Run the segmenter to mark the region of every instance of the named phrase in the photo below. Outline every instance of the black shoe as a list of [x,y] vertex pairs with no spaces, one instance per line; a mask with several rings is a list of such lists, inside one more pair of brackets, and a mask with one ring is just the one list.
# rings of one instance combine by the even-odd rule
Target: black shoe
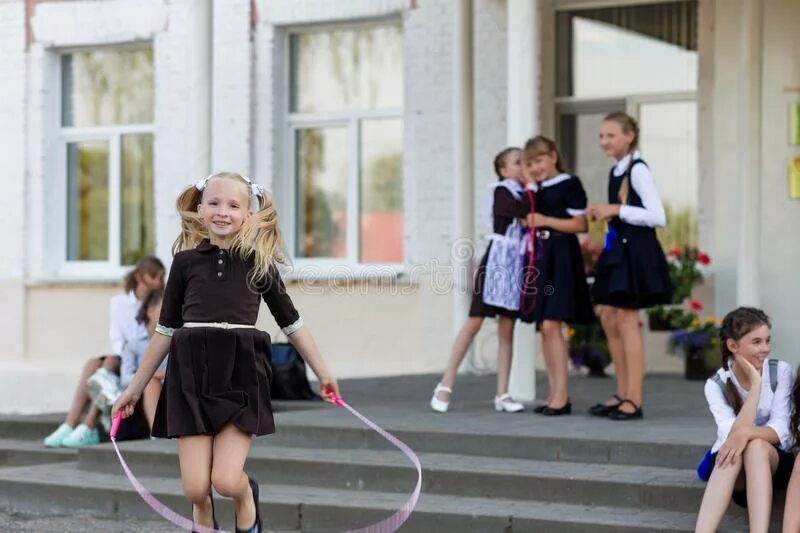
[[615,410],[619,407],[624,400],[616,394],[612,395],[619,403],[611,405],[607,405],[603,403],[599,403],[589,408],[589,414],[593,416],[602,417],[607,417]]
[[235,529],[236,533],[262,533],[262,528],[259,507],[259,489],[257,481],[252,477],[248,475],[248,479],[251,489],[255,506],[255,520],[253,524],[250,528],[243,530],[239,529],[237,524],[235,524]]
[[549,406],[546,404],[541,404],[535,407],[534,406],[533,412],[539,414],[540,414]]
[[567,415],[571,414],[572,408],[571,402],[567,402],[565,405],[560,408],[555,408],[548,406],[544,408],[541,414],[545,416],[556,416]]
[[[218,530],[219,526],[215,516],[214,502],[213,497],[212,491],[210,488],[209,493],[209,498],[211,499],[212,513],[213,528]],[[193,507],[195,506],[192,506],[192,520],[193,518]],[[192,529],[193,533],[197,531],[193,530]]]
[[643,418],[643,412],[640,406],[631,401],[626,399],[621,402],[620,405],[625,404],[629,404],[635,408],[635,411],[631,413],[627,413],[616,408],[608,415],[610,419],[615,420],[637,420]]

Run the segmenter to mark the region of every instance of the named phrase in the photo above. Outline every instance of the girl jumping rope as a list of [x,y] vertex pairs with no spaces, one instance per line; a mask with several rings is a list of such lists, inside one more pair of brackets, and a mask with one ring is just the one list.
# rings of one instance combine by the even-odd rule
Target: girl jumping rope
[[[446,369],[441,381],[435,388],[430,404],[433,410],[443,413],[448,411],[450,399],[457,372],[469,346],[480,329],[485,318],[498,316],[498,331],[499,341],[498,352],[497,393],[494,400],[495,409],[499,412],[518,412],[524,409],[523,405],[513,400],[508,393],[509,376],[511,363],[514,325],[518,315],[522,274],[522,259],[520,253],[522,227],[518,219],[526,217],[532,210],[532,206],[525,193],[521,162],[521,151],[514,147],[508,147],[495,156],[494,167],[499,180],[492,187],[492,199],[493,233],[490,237],[491,241],[476,273],[474,290],[468,319],[456,337]],[[528,183],[534,178],[526,176]]]
[[568,390],[568,347],[562,331],[563,322],[590,323],[595,319],[584,272],[581,250],[576,233],[587,231],[587,222],[584,215],[587,205],[586,194],[579,178],[566,173],[555,142],[545,136],[538,136],[526,142],[523,155],[525,168],[536,177],[535,213],[528,218],[533,220],[530,225],[534,242],[534,262],[525,269],[532,268],[535,278],[530,291],[526,284],[520,319],[524,322],[534,322],[541,333],[549,387],[547,399],[544,404],[533,408],[535,412],[548,416],[566,415],[572,413]]
[[[769,527],[773,490],[786,487],[793,466],[790,398],[792,387],[792,370],[788,363],[768,358],[770,353],[770,322],[766,314],[758,309],[741,307],[725,315],[720,332],[723,366],[705,385],[705,395],[716,425],[717,439],[710,451],[711,472],[697,519],[696,533],[710,533],[716,531],[732,499],[739,505],[748,508],[749,530],[754,533],[766,533]],[[797,531],[797,524],[787,530],[787,520],[796,522],[797,514],[793,509],[785,516],[784,531]],[[786,503],[789,510],[790,497],[787,493]]]
[[605,247],[598,260],[593,291],[594,303],[602,306],[600,317],[614,365],[617,384],[616,392],[612,398],[591,408],[590,414],[617,420],[633,420],[643,418],[642,405],[645,355],[642,335],[639,325],[639,310],[668,302],[672,291],[666,259],[654,229],[666,225],[666,215],[649,168],[642,160],[638,150],[639,130],[636,121],[626,113],[616,112],[605,117],[601,125],[600,145],[606,155],[613,157],[616,162],[609,175],[608,203],[590,205],[587,212],[591,219],[609,221]]
[[[168,352],[169,356],[165,382],[158,403],[153,430],[155,437],[176,438],[184,493],[193,505],[193,522],[208,527],[215,525],[210,488],[234,500],[236,531],[262,532],[258,503],[258,483],[243,470],[252,437],[275,432],[270,396],[269,336],[254,327],[262,297],[279,325],[319,379],[322,396],[329,402],[338,397],[338,386],[287,293],[275,264],[280,258],[281,241],[276,210],[264,190],[245,177],[232,173],[218,173],[186,188],[176,200],[181,218],[182,232],[173,245],[174,258],[165,290],[160,319],[146,353],[130,383],[112,409],[130,417],[145,388]],[[257,202],[257,210],[251,211],[252,201]]]

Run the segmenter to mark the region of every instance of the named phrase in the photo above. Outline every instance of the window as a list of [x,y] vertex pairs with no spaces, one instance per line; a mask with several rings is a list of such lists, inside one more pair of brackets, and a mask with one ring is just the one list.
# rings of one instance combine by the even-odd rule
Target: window
[[[643,157],[651,167],[667,214],[667,227],[658,230],[661,245],[668,249],[674,246],[697,246],[698,183],[697,172],[697,120],[696,97],[698,67],[697,46],[697,1],[687,0],[641,5],[564,11],[557,12],[556,45],[556,101],[558,140],[567,163],[576,174],[581,176],[591,200],[606,201],[607,178],[611,163],[597,147],[597,133],[603,117],[612,111],[625,111],[638,119],[640,126],[640,144]],[[592,226],[593,239],[602,240],[602,227]]]
[[295,215],[294,226],[289,229],[294,255],[298,259],[331,260],[336,263],[398,263],[403,261],[402,122],[403,79],[402,30],[398,24],[295,33],[289,37],[290,72],[288,114],[293,182],[291,194]]
[[83,269],[90,264],[103,268],[131,265],[144,255],[154,253],[153,141],[154,88],[153,79],[153,56],[151,48],[104,48],[63,54],[60,61],[61,97],[59,148],[62,155],[65,194],[63,256],[67,271],[73,264]]

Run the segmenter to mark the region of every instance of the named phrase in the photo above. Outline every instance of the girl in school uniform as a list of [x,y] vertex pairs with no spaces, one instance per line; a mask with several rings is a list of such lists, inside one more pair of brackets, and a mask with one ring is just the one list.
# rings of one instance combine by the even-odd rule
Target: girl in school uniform
[[521,412],[525,407],[507,394],[512,354],[514,324],[517,318],[520,302],[520,282],[522,275],[522,258],[520,251],[523,228],[519,219],[525,218],[533,209],[524,184],[533,181],[532,176],[523,177],[520,149],[510,146],[496,155],[493,165],[499,180],[491,186],[493,231],[490,243],[477,270],[469,317],[455,339],[444,375],[435,388],[430,403],[432,409],[441,413],[447,412],[458,369],[471,343],[481,327],[485,318],[498,317],[498,354],[497,393],[494,399],[495,410],[499,412]]
[[525,168],[535,176],[535,214],[529,216],[534,257],[532,264],[526,265],[526,271],[533,274],[530,285],[525,285],[520,319],[524,322],[537,324],[537,328],[541,333],[549,387],[547,401],[533,410],[547,416],[558,416],[572,413],[568,390],[568,347],[562,331],[563,322],[590,323],[595,318],[585,277],[582,255],[576,233],[588,230],[584,214],[587,206],[586,194],[579,178],[564,171],[560,155],[555,142],[545,136],[538,136],[527,141],[523,155]]
[[[91,400],[103,394],[104,398],[119,392],[120,356],[124,345],[131,339],[142,333],[142,327],[134,320],[143,299],[150,291],[163,289],[165,269],[163,264],[156,256],[145,256],[138,261],[124,279],[124,292],[111,298],[109,308],[111,354],[88,359],[83,368],[65,421],[43,440],[46,447],[58,447],[77,448],[100,443],[101,435],[98,425],[105,416],[102,408]],[[103,406],[106,414],[110,406],[109,402]]]
[[643,418],[642,408],[644,369],[644,347],[639,322],[639,310],[668,302],[672,291],[666,259],[654,229],[666,225],[665,212],[650,171],[637,149],[639,137],[638,125],[634,119],[625,113],[617,112],[606,116],[601,124],[600,145],[604,152],[616,161],[609,174],[608,203],[590,205],[587,212],[591,219],[608,221],[606,244],[597,262],[593,293],[594,303],[601,306],[600,317],[614,365],[617,384],[616,391],[612,398],[591,408],[591,415],[608,417],[614,420],[634,420]]
[[711,450],[710,462],[713,466],[702,501],[695,529],[696,533],[715,532],[725,513],[732,497],[735,503],[748,509],[750,532],[767,533],[769,524],[773,490],[785,487],[792,471],[794,460],[791,450],[791,433],[790,429],[792,377],[791,366],[786,362],[768,359],[770,352],[770,322],[768,316],[760,309],[741,307],[727,314],[722,323],[720,334],[723,365],[705,385],[705,395],[716,425],[717,438]]
[[210,489],[212,485],[221,494],[234,499],[236,531],[262,532],[258,503],[258,482],[243,470],[252,437],[275,432],[270,396],[270,368],[263,354],[270,354],[270,337],[254,327],[262,298],[278,324],[318,377],[323,397],[332,402],[339,389],[309,332],[288,295],[275,264],[280,258],[281,243],[276,210],[263,189],[243,176],[228,172],[215,174],[183,190],[176,203],[182,222],[182,231],[172,248],[175,253],[165,290],[159,322],[142,361],[130,383],[115,404],[112,413],[130,417],[145,388],[169,351],[166,377],[155,415],[153,436],[177,439],[183,489],[192,504],[194,522],[209,527],[215,524]]

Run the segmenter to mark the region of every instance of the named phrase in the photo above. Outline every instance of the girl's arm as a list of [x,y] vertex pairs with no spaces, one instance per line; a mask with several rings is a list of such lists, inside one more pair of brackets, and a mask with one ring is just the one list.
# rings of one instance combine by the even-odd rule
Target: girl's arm
[[332,390],[338,397],[339,393],[338,386],[318,348],[310,332],[306,326],[302,326],[300,329],[288,336],[288,340],[297,350],[300,355],[311,368],[319,381],[321,395],[329,401],[328,390]]
[[644,164],[637,164],[631,169],[630,178],[631,186],[641,198],[643,207],[638,207],[627,205],[620,206],[618,212],[621,219],[629,224],[650,227],[664,227],[666,223],[666,215],[653,178],[648,167]]
[[297,350],[310,367],[319,380],[321,394],[326,401],[333,401],[327,389],[331,389],[337,396],[339,395],[338,386],[327,366],[313,338],[304,323],[287,292],[278,269],[273,265],[270,269],[269,279],[265,288],[262,293],[262,297],[277,323],[289,341]]
[[576,216],[569,218],[561,218],[546,216],[537,213],[533,215],[533,222],[535,227],[547,227],[563,233],[581,233],[588,231],[588,224],[585,216]]
[[171,337],[156,332],[151,339],[141,364],[131,380],[130,384],[117,400],[112,409],[112,419],[120,409],[123,413],[123,417],[127,417],[132,415],[136,404],[140,398],[144,389],[163,360],[168,353],[171,341]]
[[532,186],[528,184],[528,189],[524,191],[520,199],[516,199],[505,187],[499,186],[495,188],[492,212],[494,216],[503,216],[509,218],[525,218],[531,211],[531,205],[529,199],[527,190],[532,190]]
[[754,427],[757,409],[760,400],[762,384],[762,376],[747,360],[742,357],[735,356],[737,362],[741,363],[748,375],[750,385],[750,389],[739,413],[734,421],[727,439],[719,451],[716,464],[721,467],[737,462],[749,442],[756,434],[760,435],[764,432],[755,432],[758,428]]

